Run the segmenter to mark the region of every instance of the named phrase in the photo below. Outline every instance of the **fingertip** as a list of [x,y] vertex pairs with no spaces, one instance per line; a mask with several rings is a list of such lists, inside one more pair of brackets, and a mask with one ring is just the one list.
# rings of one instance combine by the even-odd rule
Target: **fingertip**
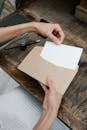
[[56,43],[54,44],[61,45],[61,42],[58,40],[59,41],[53,41]]
[[54,42],[54,43],[58,45],[62,44],[63,40],[64,39],[55,37]]

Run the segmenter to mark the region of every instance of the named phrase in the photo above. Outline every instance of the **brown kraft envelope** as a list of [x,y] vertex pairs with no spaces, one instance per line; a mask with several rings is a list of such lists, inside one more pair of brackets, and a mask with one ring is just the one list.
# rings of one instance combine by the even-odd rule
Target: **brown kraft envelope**
[[59,67],[43,59],[40,55],[43,48],[43,47],[38,46],[36,47],[29,53],[18,67],[18,69],[22,71],[32,77],[40,82],[43,82],[41,83],[46,84],[46,81],[47,77],[51,77],[52,81],[53,79],[54,85],[59,93],[63,95],[69,86],[71,82],[76,74],[78,70],[78,65],[77,68],[74,70],[68,69],[61,67]]

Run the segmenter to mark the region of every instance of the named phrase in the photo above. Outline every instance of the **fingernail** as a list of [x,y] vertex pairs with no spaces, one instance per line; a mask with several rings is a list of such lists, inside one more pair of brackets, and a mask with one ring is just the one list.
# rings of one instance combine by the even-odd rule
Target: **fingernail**
[[62,43],[58,41],[57,40],[56,44],[59,45]]

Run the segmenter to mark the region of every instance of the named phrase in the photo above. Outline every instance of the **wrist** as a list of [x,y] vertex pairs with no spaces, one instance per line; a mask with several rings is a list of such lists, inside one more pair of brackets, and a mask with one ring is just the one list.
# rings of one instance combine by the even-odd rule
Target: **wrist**
[[[42,115],[43,119],[43,123],[41,124],[44,124],[44,128],[48,130],[50,130],[57,116],[57,112],[53,111],[55,110],[50,109],[48,110],[43,110]],[[45,126],[45,124],[46,124],[46,125]]]
[[40,119],[36,125],[33,130],[45,130],[43,129],[47,130],[50,130],[55,120],[57,115],[54,111],[54,109],[52,112],[52,109],[47,109],[49,110],[43,110],[42,114],[40,118]]
[[49,116],[53,119],[53,118],[57,117],[57,114],[58,110],[56,108],[52,107],[48,108],[47,110],[43,110],[43,112]]
[[38,31],[38,25],[39,27],[38,22],[31,22],[33,30],[33,32],[37,33]]
[[36,22],[30,22],[28,23],[20,24],[19,28],[20,27],[19,29],[24,33],[25,32],[35,32],[36,34],[37,30]]
[[35,34],[36,33],[41,33],[39,32],[40,26],[40,24],[42,23],[38,22],[32,22]]

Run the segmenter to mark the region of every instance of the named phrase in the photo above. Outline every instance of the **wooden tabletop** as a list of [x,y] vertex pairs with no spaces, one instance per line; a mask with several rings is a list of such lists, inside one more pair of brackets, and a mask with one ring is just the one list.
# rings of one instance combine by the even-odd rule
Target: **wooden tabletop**
[[[63,98],[58,116],[74,130],[86,130],[87,126],[87,62],[80,62],[80,67],[78,72],[76,76],[66,92]],[[40,100],[43,101],[44,93],[39,84],[39,83],[27,75],[17,69],[18,64],[19,64],[30,51],[36,45],[32,45],[28,47],[26,51],[21,51],[20,48],[13,49],[9,50],[4,50],[0,55],[0,63],[1,67],[11,75],[17,81],[26,89]],[[37,44],[38,45],[43,45],[45,40],[42,38],[36,35],[32,34],[34,40],[35,39],[41,39],[41,43]],[[83,54],[84,56],[84,53]]]
[[[70,35],[69,31],[68,33],[67,31],[65,32],[69,34],[68,35],[65,40],[64,43],[65,44],[69,44],[85,48],[81,58],[79,66],[80,66],[79,70],[77,74],[71,84],[63,97],[63,98],[58,115],[64,122],[74,130],[87,130],[87,46],[86,42],[84,42],[79,38],[75,37],[75,35]],[[21,51],[20,48],[11,49],[7,50],[3,50],[0,54],[0,66],[7,72],[17,81],[26,89],[36,97],[40,100],[43,101],[44,95],[44,93],[41,87],[38,82],[22,72],[17,69],[17,67],[25,57],[33,48],[35,46],[40,45],[38,46],[43,46],[46,39],[44,39],[36,34],[30,33],[29,36],[28,41],[31,39],[35,40],[40,38],[41,42],[34,45],[28,46],[28,47],[25,51]],[[8,47],[12,47],[18,44],[19,43],[15,43],[12,45]],[[79,39],[79,43],[77,44],[78,39]],[[20,41],[21,43],[21,40]]]

